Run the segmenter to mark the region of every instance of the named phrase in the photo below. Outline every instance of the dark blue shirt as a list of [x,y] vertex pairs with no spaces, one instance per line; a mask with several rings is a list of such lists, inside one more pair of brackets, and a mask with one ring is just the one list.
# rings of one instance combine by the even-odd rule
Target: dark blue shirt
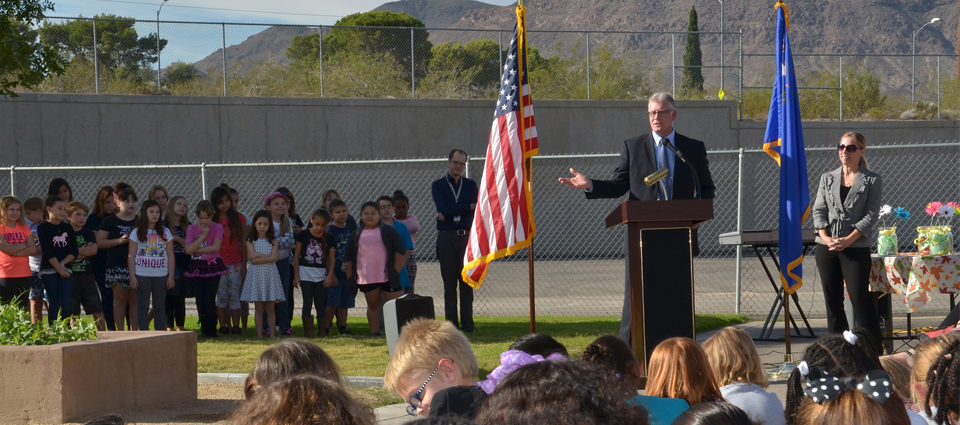
[[[437,231],[462,230],[470,230],[474,216],[474,209],[470,206],[477,203],[479,192],[477,182],[461,176],[458,183],[447,173],[444,178],[438,179],[432,183],[432,195],[437,211],[445,217],[444,221],[437,220]],[[459,199],[455,194],[459,190]],[[454,220],[459,216],[459,222]]]

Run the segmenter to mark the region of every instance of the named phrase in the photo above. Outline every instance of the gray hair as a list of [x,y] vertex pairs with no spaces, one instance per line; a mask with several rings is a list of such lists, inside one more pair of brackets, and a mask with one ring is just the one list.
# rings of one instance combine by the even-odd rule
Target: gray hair
[[649,97],[648,102],[666,103],[669,104],[671,110],[675,110],[675,102],[673,97],[669,93],[665,92],[659,92],[654,94]]

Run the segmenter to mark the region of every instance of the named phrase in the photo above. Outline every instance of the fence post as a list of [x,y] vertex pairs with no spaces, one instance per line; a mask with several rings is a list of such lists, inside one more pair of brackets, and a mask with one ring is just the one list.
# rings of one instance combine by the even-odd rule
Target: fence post
[[743,120],[743,101],[744,97],[743,86],[743,55],[742,32],[742,28],[739,32],[739,62],[738,66],[739,70],[739,98],[740,120]]
[[10,168],[10,195],[12,196],[16,196],[15,191],[16,184],[15,183],[15,166],[12,165]]
[[412,98],[416,98],[415,89],[415,53],[414,28],[411,28],[411,73],[411,84]]
[[941,73],[940,65],[940,61],[941,57],[937,55],[937,115],[937,120],[941,119],[941,111],[940,113],[941,105],[941,80],[940,71]]
[[[738,178],[737,201],[737,231],[742,232],[742,216],[743,166],[744,148],[740,147],[738,157]],[[735,313],[740,315],[741,309],[742,277],[742,245],[737,244],[737,248],[736,256]]]
[[842,55],[839,58],[839,77],[840,91],[839,104],[840,108],[839,113],[839,121],[843,121],[843,68]]
[[201,188],[202,192],[199,199],[206,199],[207,188],[206,183],[206,162],[200,164],[201,176]]
[[676,34],[671,34],[671,66],[672,88],[672,92],[675,97],[677,95],[676,88],[675,67],[676,69],[675,50],[675,40]]
[[591,57],[590,38],[590,34],[588,31],[586,34],[587,64],[587,99],[590,100],[591,98]]
[[223,88],[223,96],[226,97],[227,95],[227,81],[225,59],[226,42],[225,31],[225,23],[221,23],[222,27],[222,66]]
[[97,35],[97,20],[93,18],[93,50],[94,54],[95,76],[95,93],[99,95],[99,73],[98,58]]
[[502,30],[501,30],[499,31],[498,32],[498,42],[499,50],[498,48],[499,58],[499,68],[497,69],[502,69],[504,65],[503,61],[502,36]]
[[322,47],[323,27],[319,25],[318,30],[319,57],[320,75],[320,98],[324,97],[324,92],[323,79],[324,75],[323,60],[323,51]]

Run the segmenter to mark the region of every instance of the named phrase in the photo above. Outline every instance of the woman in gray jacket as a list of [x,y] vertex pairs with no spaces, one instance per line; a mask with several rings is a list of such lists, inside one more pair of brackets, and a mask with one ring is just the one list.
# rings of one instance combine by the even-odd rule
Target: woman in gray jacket
[[868,170],[865,158],[866,142],[862,133],[848,132],[842,136],[838,148],[841,167],[822,174],[813,208],[814,225],[819,234],[816,259],[822,282],[827,314],[829,333],[840,333],[851,328],[844,313],[844,282],[851,298],[856,323],[868,330],[878,345],[882,342],[879,320],[874,297],[867,291],[871,265],[870,242],[874,226],[878,219],[881,202],[882,176]]

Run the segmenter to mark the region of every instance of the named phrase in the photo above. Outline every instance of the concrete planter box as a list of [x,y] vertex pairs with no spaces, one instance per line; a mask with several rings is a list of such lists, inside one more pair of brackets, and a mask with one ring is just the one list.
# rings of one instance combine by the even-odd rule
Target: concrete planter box
[[30,347],[0,346],[0,423],[61,423],[84,417],[120,412],[128,409],[178,403],[197,399],[197,335],[193,332],[101,332],[99,340]]

